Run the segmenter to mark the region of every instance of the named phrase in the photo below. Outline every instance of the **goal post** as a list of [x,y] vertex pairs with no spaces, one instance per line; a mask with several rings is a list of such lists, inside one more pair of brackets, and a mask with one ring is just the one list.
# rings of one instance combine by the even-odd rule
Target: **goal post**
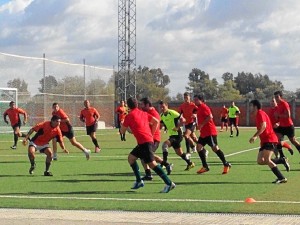
[[18,103],[18,89],[16,88],[8,88],[0,87],[0,104],[7,103],[8,103],[12,101],[14,101],[17,107]]

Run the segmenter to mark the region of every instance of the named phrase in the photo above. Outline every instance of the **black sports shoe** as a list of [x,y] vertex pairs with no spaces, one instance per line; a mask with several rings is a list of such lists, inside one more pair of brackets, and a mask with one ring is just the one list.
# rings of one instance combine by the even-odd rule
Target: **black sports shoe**
[[153,180],[153,176],[151,175],[146,175],[140,179],[144,180],[149,181]]
[[287,172],[291,171],[290,170],[290,166],[288,162],[288,159],[284,157],[282,157],[282,161],[284,166],[285,167]]
[[16,150],[18,148],[16,147],[18,146],[14,145],[10,147],[11,149]]
[[292,156],[294,153],[295,152],[291,149],[288,149],[289,152]]
[[31,166],[29,170],[29,174],[33,174],[36,166],[35,162],[34,165]]
[[51,172],[47,171],[45,171],[44,174],[44,176],[53,176],[53,174]]
[[166,166],[167,175],[170,175],[173,169],[173,164],[171,163]]

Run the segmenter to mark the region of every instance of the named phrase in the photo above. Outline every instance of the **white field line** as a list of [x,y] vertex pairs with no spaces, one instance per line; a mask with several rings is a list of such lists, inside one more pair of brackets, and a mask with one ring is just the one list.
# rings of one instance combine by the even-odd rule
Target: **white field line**
[[[238,200],[219,200],[199,199],[148,199],[140,199],[126,198],[128,199],[122,198],[111,198],[91,197],[66,197],[46,196],[25,196],[19,195],[21,196],[15,195],[0,195],[0,198],[5,198],[26,199],[55,199],[76,200],[93,200],[114,201],[141,201],[146,202],[144,201],[155,202],[201,202],[222,203],[243,203],[246,201]],[[271,203],[290,204],[300,204],[300,202],[298,201],[256,201],[253,203]]]

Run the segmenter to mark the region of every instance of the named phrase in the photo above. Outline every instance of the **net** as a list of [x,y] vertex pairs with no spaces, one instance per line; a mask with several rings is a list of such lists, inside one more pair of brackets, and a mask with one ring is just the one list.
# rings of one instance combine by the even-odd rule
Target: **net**
[[0,86],[6,87],[8,82],[15,79],[24,80],[28,85],[28,90],[20,92],[17,98],[19,99],[18,106],[26,110],[29,116],[29,125],[33,125],[44,120],[50,119],[52,111],[52,103],[57,102],[63,110],[67,113],[70,118],[72,125],[81,127],[85,125],[80,121],[78,117],[83,106],[83,101],[88,98],[93,106],[99,111],[101,116],[100,120],[104,122],[106,127],[114,126],[114,74],[113,69],[87,65],[84,59],[82,64],[76,64],[48,59],[44,57],[41,58],[13,55],[5,53],[0,53]]

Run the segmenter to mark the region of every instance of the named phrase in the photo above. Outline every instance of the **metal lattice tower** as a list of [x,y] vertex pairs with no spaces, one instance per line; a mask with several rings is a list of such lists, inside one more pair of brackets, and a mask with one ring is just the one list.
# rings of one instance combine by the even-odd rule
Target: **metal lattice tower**
[[125,100],[130,97],[136,97],[136,79],[135,75],[136,59],[136,0],[119,0],[118,7],[118,71],[115,78],[116,88],[116,101]]

